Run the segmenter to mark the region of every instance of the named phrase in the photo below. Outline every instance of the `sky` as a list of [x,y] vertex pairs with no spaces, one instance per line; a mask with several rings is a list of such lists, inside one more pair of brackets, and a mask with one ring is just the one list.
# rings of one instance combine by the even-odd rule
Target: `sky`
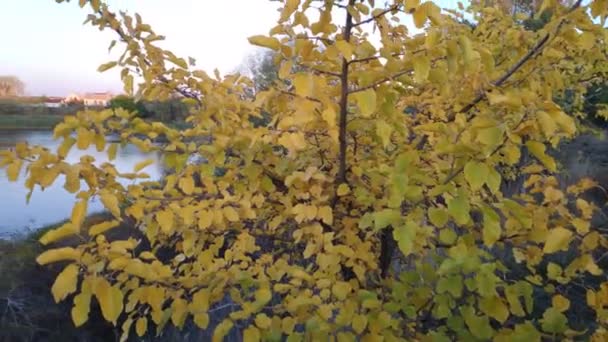
[[[108,30],[102,32],[91,26],[82,26],[89,8],[81,9],[74,0],[70,3],[58,4],[53,0],[0,0],[0,75],[15,75],[25,83],[27,95],[65,96],[71,93],[109,91],[120,94],[122,87],[117,68],[104,73],[96,72],[99,65],[112,60],[107,48],[115,36]],[[156,33],[167,36],[162,46],[182,57],[195,57],[198,68],[211,72],[216,68],[224,74],[236,70],[246,57],[256,51],[247,41],[247,37],[259,34],[267,34],[270,28],[274,26],[278,17],[278,3],[265,0],[106,0],[113,10],[122,9],[131,13],[138,12],[146,23],[150,23]],[[455,5],[455,0],[438,1],[443,6]],[[114,51],[121,51],[117,46]]]
[[[109,30],[101,32],[90,25],[82,26],[88,11],[79,7],[76,0],[70,3],[58,4],[53,0],[0,0],[0,75],[13,75],[19,77],[26,85],[26,94],[31,95],[64,96],[74,92],[110,91],[118,94],[122,89],[118,69],[102,73],[95,71],[99,65],[111,60],[112,55],[108,54],[108,46],[115,37]],[[254,49],[247,41],[247,37],[257,34],[266,34],[277,21],[277,4],[262,0],[107,0],[113,10],[124,9],[132,13],[136,11],[142,15],[144,21],[150,24],[156,32],[167,37],[164,47],[183,57],[191,56],[196,59],[198,67],[208,71],[218,68],[223,74],[235,70]]]

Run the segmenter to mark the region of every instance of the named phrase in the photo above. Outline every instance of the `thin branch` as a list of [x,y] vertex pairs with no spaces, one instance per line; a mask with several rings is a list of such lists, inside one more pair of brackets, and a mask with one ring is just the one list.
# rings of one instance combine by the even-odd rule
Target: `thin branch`
[[[541,51],[551,37],[551,33],[547,32],[534,46],[515,64],[505,72],[502,76],[492,83],[493,86],[498,87],[502,85],[527,62]],[[448,116],[448,121],[453,121],[458,113],[466,113],[469,111],[486,97],[485,91],[483,91],[467,105],[458,111],[451,113],[452,115]],[[579,0],[569,9],[568,14],[579,8],[583,0]],[[555,31],[555,35],[563,23],[563,18]]]
[[392,6],[386,9],[371,17],[361,21],[352,25],[353,28],[362,25],[369,23],[376,20],[390,12],[397,10],[403,5],[399,3]]
[[[202,105],[202,102],[199,96],[188,91],[187,88],[173,87],[170,86],[170,81],[163,74],[157,77],[159,81],[178,93],[187,98],[190,98],[196,100],[198,105]],[[121,26],[117,26],[111,30],[115,31],[124,42],[128,42],[129,40],[123,30]],[[151,63],[145,56],[141,58],[147,66],[151,66]],[[111,17],[117,18],[115,14],[111,12],[106,8],[105,11],[107,11]],[[96,12],[103,17],[105,12],[101,9],[100,9]],[[130,40],[135,40],[134,38]]]
[[335,77],[340,77],[341,75],[341,74],[329,71],[323,70],[318,69],[313,67],[305,67],[307,68],[314,72],[321,74],[323,74]]
[[295,97],[298,97],[306,99],[314,102],[321,103],[322,101],[316,98],[310,97],[308,96],[304,97],[297,94],[293,92],[289,91],[281,90],[280,92],[283,94]]
[[374,88],[384,83],[409,73],[413,71],[414,70],[408,69],[382,79],[372,84],[349,91],[349,94],[351,94],[363,91]]
[[322,41],[332,45],[334,44],[334,40],[327,38],[323,37],[311,36],[296,36],[295,39],[300,39],[317,40]]

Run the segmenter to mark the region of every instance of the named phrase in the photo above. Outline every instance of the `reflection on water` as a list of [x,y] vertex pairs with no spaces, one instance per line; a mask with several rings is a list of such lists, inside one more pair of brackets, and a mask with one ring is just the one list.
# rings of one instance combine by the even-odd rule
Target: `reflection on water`
[[[74,194],[70,194],[63,188],[64,180],[58,177],[53,185],[43,191],[37,186],[28,205],[26,201],[27,190],[24,185],[25,177],[20,177],[18,182],[14,183],[8,182],[4,171],[0,171],[0,233],[14,232],[27,228],[34,229],[42,226],[60,221],[69,217],[75,200]],[[154,179],[158,178],[162,172],[159,161],[159,155],[154,153],[146,154],[141,152],[134,146],[128,145],[124,148],[119,150],[113,163],[119,172],[132,172],[134,165],[143,160],[152,159],[157,161],[143,170]],[[0,149],[13,148],[17,142],[27,142],[32,145],[42,145],[55,152],[61,141],[53,140],[51,131],[6,131],[0,130]],[[66,158],[67,163],[77,163],[82,155],[88,154],[94,157],[96,166],[109,160],[104,152],[97,152],[94,147],[84,151],[79,150],[74,146]],[[92,199],[89,205],[89,212],[100,211],[103,207],[97,199]],[[125,184],[132,181],[124,180]]]

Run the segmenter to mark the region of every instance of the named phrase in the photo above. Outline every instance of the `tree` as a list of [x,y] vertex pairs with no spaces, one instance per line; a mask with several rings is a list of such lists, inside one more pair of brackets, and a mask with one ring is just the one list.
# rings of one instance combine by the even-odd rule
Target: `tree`
[[253,81],[255,93],[270,89],[275,81],[278,80],[278,69],[274,59],[278,55],[271,50],[262,50],[248,57],[241,69],[241,72],[249,77]]
[[129,112],[133,112],[137,114],[137,116],[142,117],[148,117],[150,114],[141,100],[137,101],[134,98],[122,95],[120,95],[115,97],[111,100],[109,105],[111,109],[116,109],[121,108]]
[[[601,257],[608,246],[605,232],[590,224],[596,208],[582,196],[596,183],[588,179],[562,190],[555,177],[560,168],[545,149],[575,135],[583,101],[575,101],[567,114],[553,100],[567,88],[581,99],[587,79],[606,77],[606,29],[600,25],[608,14],[606,0],[568,6],[548,1],[552,20],[537,31],[526,30],[500,9],[475,4],[463,10],[442,11],[433,2],[391,1],[386,8],[374,8],[374,1],[286,1],[270,36],[252,36],[250,42],[277,52],[280,82],[250,98],[251,80],[240,75],[211,76],[154,44],[161,38],[138,15],[114,14],[100,1],[79,1],[94,8],[87,22],[116,32],[125,48],[124,56],[99,68],[121,67],[125,91],[156,100],[177,91],[188,100],[192,127],[182,130],[135,118],[125,111],[80,112],[55,128],[54,136],[64,141],[56,152],[24,144],[1,154],[9,179],[16,180],[26,160],[27,187],[46,186],[64,174],[66,190],[78,195],[70,222],[40,238],[42,243],[51,245],[69,235],[82,235],[82,245],[49,249],[38,257],[38,263],[67,262],[51,290],[57,301],[73,297],[73,320],[78,326],[87,321],[91,299],[98,300],[104,318],[123,329],[125,339],[133,327],[139,337],[154,328],[160,334],[168,323],[181,328],[189,320],[206,330],[221,302],[231,310],[214,328],[214,341],[234,330],[247,341],[263,339],[354,340],[357,335],[366,340],[519,340],[564,339],[581,334],[599,341],[607,338],[606,310],[608,290]],[[116,144],[105,145],[104,135],[119,131],[121,139],[147,151],[161,151],[173,172],[161,181],[122,184],[119,178],[145,178],[143,162],[130,173],[119,173],[112,164],[96,166],[87,157],[72,165],[61,158],[74,145],[82,150],[92,144],[114,157]],[[115,218],[81,233],[80,228],[90,198],[97,197]],[[511,166],[526,174],[525,192],[506,197],[502,190],[504,166]],[[122,221],[132,223],[134,238],[111,241],[103,235]],[[409,15],[425,33],[413,36],[399,19]],[[255,125],[249,120],[263,112],[272,114],[270,125]],[[473,27],[461,22],[462,11],[475,20]],[[523,149],[533,156],[527,164],[519,164]],[[368,41],[373,29],[381,36],[377,46]],[[145,75],[135,91],[133,83],[137,72]],[[204,157],[205,164],[191,163],[192,154]],[[152,144],[151,138],[165,136],[166,144]]]
[[11,97],[22,96],[24,93],[25,85],[21,80],[14,76],[0,76],[0,97]]

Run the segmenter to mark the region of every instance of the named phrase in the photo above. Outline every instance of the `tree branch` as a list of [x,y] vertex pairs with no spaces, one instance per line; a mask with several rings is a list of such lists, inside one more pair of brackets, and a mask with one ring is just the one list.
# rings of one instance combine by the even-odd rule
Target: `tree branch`
[[349,94],[351,94],[363,91],[374,88],[384,83],[404,75],[413,71],[414,70],[408,69],[382,79],[372,84],[349,91]]
[[[551,32],[548,32],[516,63],[503,74],[503,75],[491,84],[494,86],[499,87],[521,68],[523,65],[540,52],[549,40],[551,36]],[[468,104],[457,112],[453,112],[452,115],[448,116],[448,121],[453,121],[457,113],[466,113],[469,111],[486,97],[485,91],[483,91]],[[579,0],[568,10],[568,14],[579,8],[583,0]],[[555,31],[556,35],[563,22],[563,18]]]
[[[394,11],[398,9],[403,5],[400,3],[398,4],[392,5],[392,6],[386,9],[371,17],[361,21],[352,25],[353,28],[359,26],[366,24],[370,22],[374,21],[390,12]],[[353,5],[348,5],[351,6]]]
[[[347,136],[347,123],[349,86],[348,81],[348,73],[349,65],[347,60],[343,57],[342,62],[342,69],[340,77],[341,89],[339,123],[339,168],[336,180],[336,189],[341,184],[346,182],[346,170]],[[344,29],[343,40],[348,43],[351,37],[351,33],[353,26],[353,19],[351,14],[347,11],[345,28]],[[349,6],[353,6],[355,4],[355,0],[349,0]]]
[[296,93],[284,90],[281,90],[280,92],[286,95],[303,98],[314,102],[321,103],[321,100],[311,97],[308,96],[304,97],[297,94]]

